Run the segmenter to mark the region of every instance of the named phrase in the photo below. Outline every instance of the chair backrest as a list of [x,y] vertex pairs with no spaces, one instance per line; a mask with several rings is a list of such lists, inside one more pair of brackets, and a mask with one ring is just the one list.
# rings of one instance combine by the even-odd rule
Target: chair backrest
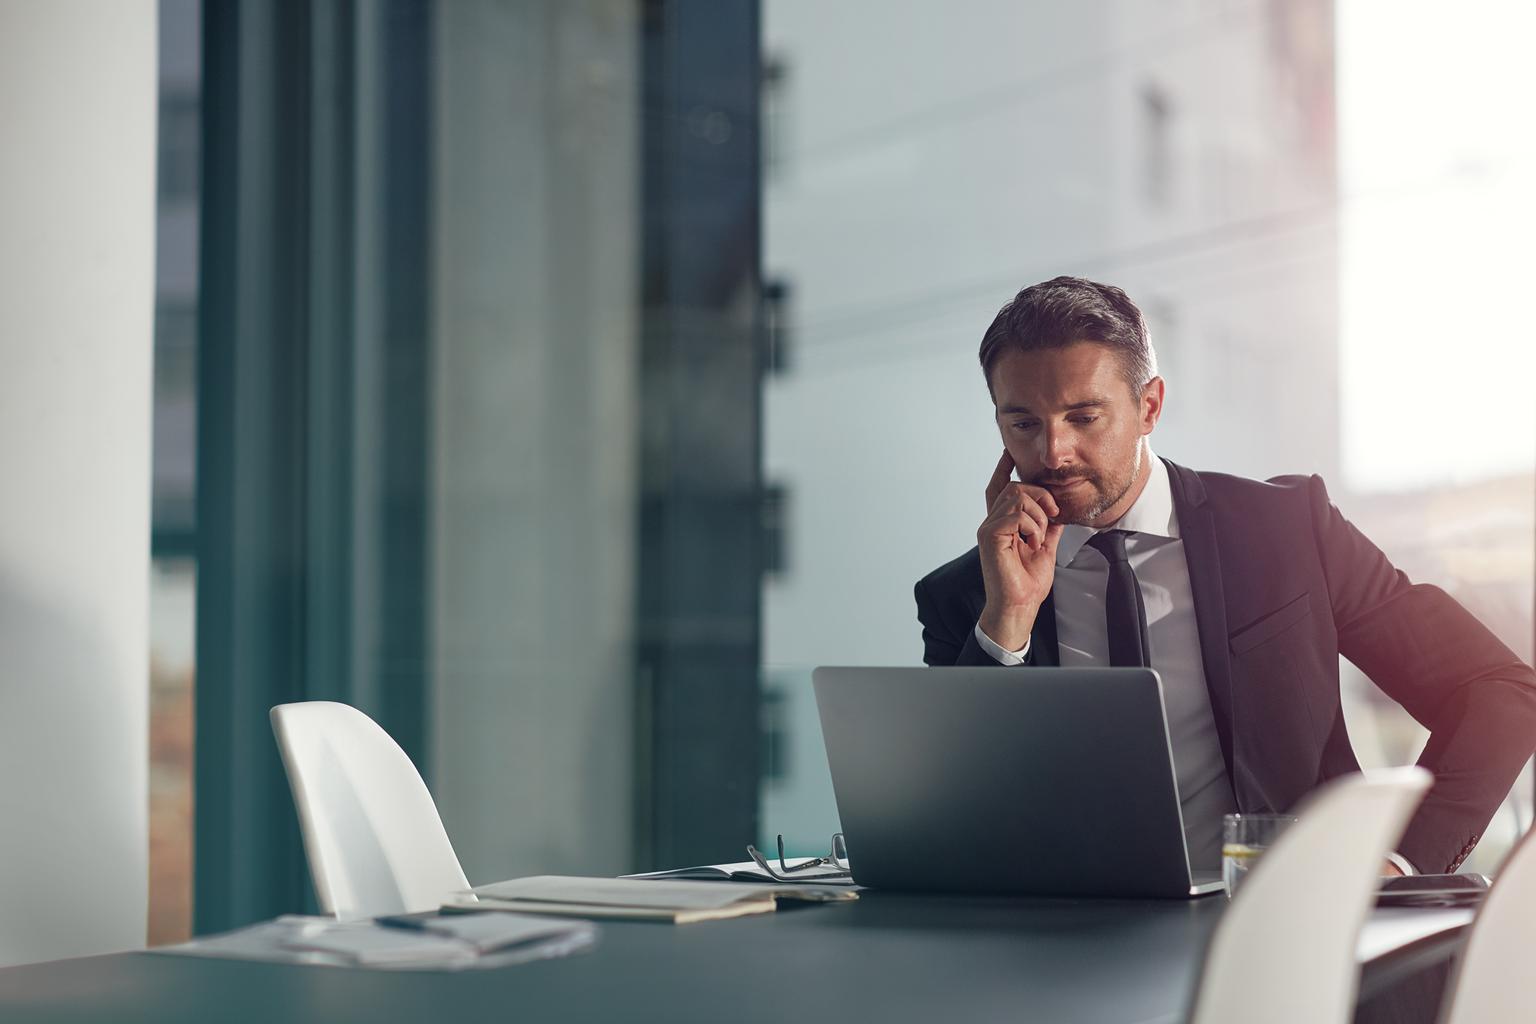
[[1471,927],[1451,984],[1447,987],[1441,1021],[1445,1024],[1530,1020],[1533,1005],[1532,986],[1524,973],[1530,969],[1531,950],[1536,949],[1536,830],[1531,831],[1513,848],[1494,877],[1493,884]]
[[1358,974],[1356,950],[1362,925],[1373,907],[1381,866],[1432,780],[1428,772],[1412,767],[1344,777],[1321,787],[1298,808],[1297,819],[1252,869],[1223,915],[1206,956],[1192,1016],[1194,1024],[1240,1020],[1247,1024],[1280,1024],[1306,1020],[1310,1024],[1343,1024],[1352,1018]]
[[342,703],[308,702],[274,706],[270,716],[296,804],[311,873],[322,910],[345,919],[437,909],[450,894],[469,887],[431,796],[414,765],[396,742],[366,714]]

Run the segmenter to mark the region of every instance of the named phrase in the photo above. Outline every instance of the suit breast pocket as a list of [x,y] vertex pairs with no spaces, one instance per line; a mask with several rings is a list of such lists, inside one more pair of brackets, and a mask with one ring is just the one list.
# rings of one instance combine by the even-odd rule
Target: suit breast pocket
[[1280,635],[1308,618],[1311,612],[1309,593],[1304,593],[1277,610],[1229,635],[1229,644],[1233,654],[1242,654]]

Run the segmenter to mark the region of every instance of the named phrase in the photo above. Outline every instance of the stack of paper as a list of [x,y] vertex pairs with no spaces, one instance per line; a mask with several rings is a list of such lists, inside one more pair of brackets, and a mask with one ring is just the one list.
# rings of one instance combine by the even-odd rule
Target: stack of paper
[[841,888],[759,885],[723,882],[671,881],[563,876],[534,876],[477,887],[471,891],[478,901],[458,900],[445,904],[443,909],[472,911],[505,910],[579,917],[669,921],[680,924],[774,912],[778,898],[818,902],[857,899],[857,893]]
[[362,965],[414,961],[428,963],[475,959],[489,954],[516,949],[537,953],[538,957],[562,955],[591,945],[594,937],[593,927],[532,916],[477,913],[446,916],[399,915],[336,925],[320,936],[288,944],[293,948],[310,949],[344,955]]
[[595,931],[590,925],[515,914],[462,913],[443,916],[405,915],[376,919],[380,923],[458,942],[481,954],[485,954],[534,943],[547,943],[589,936]]
[[508,914],[478,913],[446,916],[413,916],[344,921],[324,917],[289,915],[242,929],[152,951],[158,953],[382,969],[440,969],[493,968],[585,951],[595,944],[597,929],[592,923]]
[[283,948],[325,954],[345,962],[368,967],[434,966],[439,967],[457,966],[477,958],[478,952],[468,945],[421,931],[407,931],[365,923],[356,924],[321,926],[282,943]]

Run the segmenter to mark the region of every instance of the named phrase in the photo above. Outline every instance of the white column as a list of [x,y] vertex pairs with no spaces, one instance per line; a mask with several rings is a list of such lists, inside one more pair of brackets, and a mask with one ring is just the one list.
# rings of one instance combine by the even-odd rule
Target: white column
[[0,791],[0,966],[143,946],[147,903],[147,623],[156,131],[156,7],[153,0],[0,0],[0,385]]

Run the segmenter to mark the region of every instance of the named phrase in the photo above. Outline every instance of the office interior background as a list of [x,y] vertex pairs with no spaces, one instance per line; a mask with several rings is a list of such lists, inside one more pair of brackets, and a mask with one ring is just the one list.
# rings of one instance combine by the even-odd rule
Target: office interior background
[[[1153,448],[1183,464],[1255,476],[1320,472],[1339,506],[1415,580],[1443,586],[1529,662],[1536,614],[1536,327],[1518,313],[1536,211],[1525,119],[1536,73],[1521,51],[1536,14],[1491,0],[1448,5],[1377,0],[955,1],[385,0],[285,5],[159,0],[148,752],[149,938],[153,945],[313,906],[292,806],[266,720],[273,703],[343,699],[376,717],[421,767],[471,882],[544,872],[607,873],[731,859],[781,833],[795,852],[821,853],[838,824],[809,683],[814,665],[919,663],[912,582],[971,545],[998,445],[975,348],[995,309],[1024,284],[1070,272],[1122,285],[1148,314],[1169,399]],[[1425,733],[1346,664],[1349,731],[1366,766],[1412,762]],[[1529,767],[1466,868],[1489,872],[1532,819]]]

